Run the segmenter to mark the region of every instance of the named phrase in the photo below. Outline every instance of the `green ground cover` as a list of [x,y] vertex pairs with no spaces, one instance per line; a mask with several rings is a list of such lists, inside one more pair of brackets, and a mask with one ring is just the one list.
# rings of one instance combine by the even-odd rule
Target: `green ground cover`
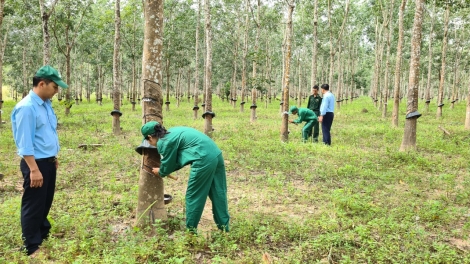
[[[227,168],[231,233],[223,234],[216,230],[208,201],[197,236],[192,236],[184,231],[184,198],[188,168],[176,173],[180,181],[165,179],[165,193],[173,194],[174,200],[168,206],[169,220],[166,225],[156,223],[156,235],[148,236],[146,230],[133,229],[137,198],[140,157],[133,149],[140,144],[141,108],[132,113],[130,103],[126,101],[120,110],[124,113],[121,119],[122,135],[115,137],[112,133],[112,101],[104,100],[102,107],[93,102],[73,106],[68,117],[64,116],[65,109],[55,100],[53,104],[59,120],[59,135],[61,147],[56,197],[50,214],[53,236],[43,244],[46,254],[40,256],[37,263],[262,263],[262,257],[276,263],[395,263],[470,263],[470,132],[464,130],[465,104],[459,102],[453,110],[445,108],[442,120],[435,120],[435,105],[418,120],[417,152],[398,152],[403,134],[404,100],[401,108],[399,129],[392,129],[390,118],[384,119],[366,96],[336,110],[332,133],[332,147],[319,144],[301,143],[301,126],[290,125],[290,142],[281,144],[279,101],[275,101],[265,108],[264,103],[258,103],[256,123],[250,125],[250,109],[243,112],[214,97],[214,139],[223,151]],[[19,163],[11,133],[9,117],[15,102],[7,99],[3,108],[3,119],[8,122],[0,128],[0,172],[6,176],[0,182],[0,263],[28,263],[29,259],[17,251],[22,243],[19,213],[22,182],[18,167]],[[193,120],[192,103],[182,102],[178,108],[172,102],[170,112],[164,111],[164,126],[169,127],[180,125],[191,126],[203,131],[204,119]],[[80,149],[78,144],[105,144],[102,148]],[[451,132],[450,137],[438,129],[439,125]]]

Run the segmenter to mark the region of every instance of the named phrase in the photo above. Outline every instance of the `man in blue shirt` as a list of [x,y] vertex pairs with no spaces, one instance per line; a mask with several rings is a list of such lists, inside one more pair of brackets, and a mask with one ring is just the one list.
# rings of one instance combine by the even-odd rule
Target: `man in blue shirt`
[[39,245],[48,237],[51,226],[47,218],[54,196],[58,162],[56,157],[60,148],[57,133],[57,119],[51,105],[50,99],[58,92],[58,87],[69,88],[62,80],[57,70],[48,65],[40,68],[33,78],[33,89],[13,109],[11,116],[13,134],[18,154],[21,158],[20,167],[24,179],[23,186],[24,190],[21,205],[21,217],[22,235],[24,243],[24,251],[33,258],[39,254]]
[[323,142],[328,145],[331,145],[331,137],[330,132],[334,117],[335,98],[333,94],[329,90],[329,85],[324,83],[321,87],[323,96],[322,102],[320,108],[320,117],[319,115],[318,120],[322,125]]

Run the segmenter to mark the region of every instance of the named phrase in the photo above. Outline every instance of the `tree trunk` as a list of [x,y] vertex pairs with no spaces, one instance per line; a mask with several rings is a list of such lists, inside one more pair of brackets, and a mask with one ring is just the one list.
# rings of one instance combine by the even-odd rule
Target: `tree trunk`
[[290,99],[289,90],[289,76],[290,72],[291,50],[292,43],[293,25],[292,18],[294,10],[294,3],[287,2],[288,6],[288,10],[286,28],[285,35],[286,44],[284,55],[284,62],[283,85],[283,102],[282,107],[283,111],[282,111],[281,134],[281,142],[288,142],[288,123],[289,97]]
[[428,71],[426,88],[425,95],[425,112],[428,113],[429,111],[429,106],[431,99],[431,92],[430,94],[431,88],[432,67],[433,57],[432,59],[432,54],[433,30],[434,20],[433,16],[435,15],[435,2],[433,2],[433,9],[431,14],[430,12],[430,24],[431,22],[430,28],[428,44]]
[[[163,18],[163,0],[144,0],[144,38],[142,68],[142,80],[141,84],[142,102],[143,124],[150,121],[155,121],[162,122],[163,118],[162,111],[163,98],[161,89],[162,77],[162,68]],[[143,165],[154,167],[159,167],[160,163],[160,156],[155,149],[144,149],[142,159],[142,164],[140,172],[136,220],[136,225],[141,227],[154,225],[156,219],[167,220],[167,214],[164,204],[164,189],[163,178],[150,173],[146,172]]]
[[389,80],[390,58],[390,51],[391,45],[390,43],[393,31],[393,26],[392,26],[394,6],[394,0],[392,0],[390,4],[389,22],[388,23],[387,28],[388,32],[386,42],[387,47],[385,67],[385,76],[383,94],[383,101],[382,118],[386,118],[387,114],[388,97],[389,87]]
[[166,110],[167,112],[170,111],[169,104],[170,106],[170,98],[169,100],[170,92],[170,60],[171,59],[167,58],[166,63],[166,98],[165,106],[166,104]]
[[[1,69],[3,69],[3,64],[4,54],[6,43],[8,32],[6,29],[4,38],[3,43],[0,43],[1,47],[0,48],[1,55],[0,53],[0,127],[2,126],[2,117],[3,97],[3,91],[2,93],[3,87],[3,72]],[[4,6],[5,0],[0,0],[0,30],[2,27],[3,18],[4,10]]]
[[465,127],[463,127],[467,130],[470,130],[470,82],[466,85],[468,85],[468,89],[466,110]]
[[240,112],[244,112],[245,96],[247,81],[247,76],[246,78],[247,72],[247,68],[246,64],[247,64],[246,60],[248,51],[248,38],[249,18],[249,1],[251,0],[246,0],[245,17],[245,23],[244,44],[243,50],[242,69],[242,82],[241,95]]
[[[338,112],[340,109],[342,99],[342,95],[341,76],[341,67],[342,63],[341,59],[342,51],[342,47],[343,46],[339,45],[338,52],[338,58],[337,62],[338,71],[337,69],[338,75],[336,89],[336,105]],[[329,84],[332,85],[332,83]]]
[[[257,29],[256,34],[254,51],[256,55],[257,54],[259,50],[259,42],[261,25],[260,16],[261,8],[261,4],[260,0],[258,0],[257,3],[257,14],[256,25]],[[250,120],[251,123],[255,122],[256,118],[256,110],[257,106],[256,105],[256,90],[255,88],[253,92],[252,90],[252,104],[250,107],[251,111]],[[257,59],[253,59],[253,80],[256,80],[257,76],[257,66],[258,62]],[[255,58],[258,58],[260,56],[255,55]]]
[[[49,64],[50,56],[50,38],[48,26],[48,22],[54,8],[54,7],[58,1],[59,0],[54,0],[54,1],[51,5],[50,11],[48,13],[45,6],[44,0],[39,0],[41,17],[42,18],[43,40],[43,65],[45,65]],[[4,2],[4,0],[1,1]]]
[[191,95],[191,68],[188,67],[187,84],[187,102],[190,103]]
[[422,33],[423,12],[424,6],[424,0],[415,0],[416,8],[415,12],[411,48],[411,52],[410,65],[408,90],[407,113],[405,124],[403,140],[400,149],[400,151],[416,150],[417,119],[421,115],[417,112],[418,108],[418,97],[419,81],[420,59],[420,49]]
[[401,67],[402,61],[403,40],[404,34],[404,13],[406,5],[407,0],[402,0],[399,11],[399,36],[398,40],[395,70],[394,97],[393,95],[394,102],[392,114],[392,127],[398,127],[398,118],[400,98]]
[[448,35],[448,26],[449,22],[450,4],[448,3],[447,2],[446,7],[444,22],[444,32],[442,48],[441,60],[442,60],[440,75],[439,89],[438,94],[438,102],[437,100],[438,105],[437,110],[436,117],[439,118],[442,116],[442,108],[444,105],[443,100],[444,102],[444,86],[445,78],[446,56],[447,43]]
[[454,56],[455,60],[453,64],[453,82],[451,100],[451,104],[450,109],[454,109],[455,102],[456,102],[458,98],[458,94],[459,80],[459,70],[460,60],[462,53],[460,46],[460,41],[459,37],[462,33],[461,34],[457,34],[457,29],[454,29],[455,36],[454,39],[456,48],[456,55]]
[[204,120],[205,118],[204,131],[207,136],[212,136],[213,127],[212,126],[212,120],[215,115],[213,115],[212,106],[212,36],[211,19],[210,12],[211,8],[210,4],[210,0],[205,0],[205,28],[206,50],[205,73],[205,89],[206,93],[205,100],[205,113]]
[[120,0],[115,0],[115,39],[114,43],[113,66],[113,80],[114,78],[113,87],[113,94],[114,110],[112,115],[113,119],[112,126],[114,135],[118,135],[121,133],[120,122],[120,103],[121,97],[120,90],[121,86],[120,79],[120,68],[119,66],[120,62],[119,58],[120,44],[120,28],[121,24],[120,11]]
[[312,62],[311,83],[311,87],[309,88],[313,88],[314,85],[318,83],[317,80],[317,63],[318,55],[317,46],[318,38],[317,34],[318,22],[318,0],[314,0],[314,12],[313,17],[314,15],[313,27],[312,54]]
[[194,108],[193,106],[194,120],[198,119],[197,118],[199,106],[198,108],[199,99],[198,96],[199,88],[198,83],[199,85],[199,66],[198,68],[199,62],[199,34],[201,10],[201,0],[197,0],[198,5],[198,9],[196,25],[195,56],[195,75],[194,96]]

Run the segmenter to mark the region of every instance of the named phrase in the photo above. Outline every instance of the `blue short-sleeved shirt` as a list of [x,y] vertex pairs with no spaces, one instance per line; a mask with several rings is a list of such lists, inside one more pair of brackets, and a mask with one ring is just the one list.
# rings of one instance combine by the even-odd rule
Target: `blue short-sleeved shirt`
[[29,94],[18,103],[14,108],[11,115],[12,129],[15,142],[17,149],[18,155],[22,157],[27,156],[32,156],[36,159],[52,157],[57,155],[60,149],[57,132],[57,118],[52,108],[51,101],[49,100],[44,101],[35,93],[31,90]]

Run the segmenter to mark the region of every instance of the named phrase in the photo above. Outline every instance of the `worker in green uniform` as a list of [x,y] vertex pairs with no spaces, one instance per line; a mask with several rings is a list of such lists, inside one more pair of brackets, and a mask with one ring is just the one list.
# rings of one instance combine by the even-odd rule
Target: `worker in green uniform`
[[314,112],[311,110],[307,108],[299,108],[293,105],[290,109],[289,114],[298,115],[298,118],[294,120],[289,120],[290,123],[299,124],[303,122],[307,122],[306,123],[302,129],[302,134],[303,142],[307,142],[312,133],[312,129],[315,124],[318,123],[318,119]]
[[208,195],[211,200],[214,220],[219,229],[228,232],[229,230],[229,219],[227,195],[226,174],[223,156],[221,151],[211,138],[197,130],[189,127],[176,127],[166,130],[162,125],[155,121],[150,121],[142,126],[141,131],[144,139],[148,140],[149,144],[156,147],[161,156],[161,164],[159,168],[153,168],[152,172],[158,176],[165,177],[187,165],[191,164],[190,174],[186,194],[186,227],[191,231],[196,232]]
[[[313,111],[316,115],[318,117],[320,113],[320,107],[322,100],[322,98],[319,94],[319,87],[318,85],[314,85],[312,89],[312,93],[309,97],[307,108],[308,108]],[[318,142],[319,132],[319,122],[316,122],[313,127],[313,140],[314,142]]]

